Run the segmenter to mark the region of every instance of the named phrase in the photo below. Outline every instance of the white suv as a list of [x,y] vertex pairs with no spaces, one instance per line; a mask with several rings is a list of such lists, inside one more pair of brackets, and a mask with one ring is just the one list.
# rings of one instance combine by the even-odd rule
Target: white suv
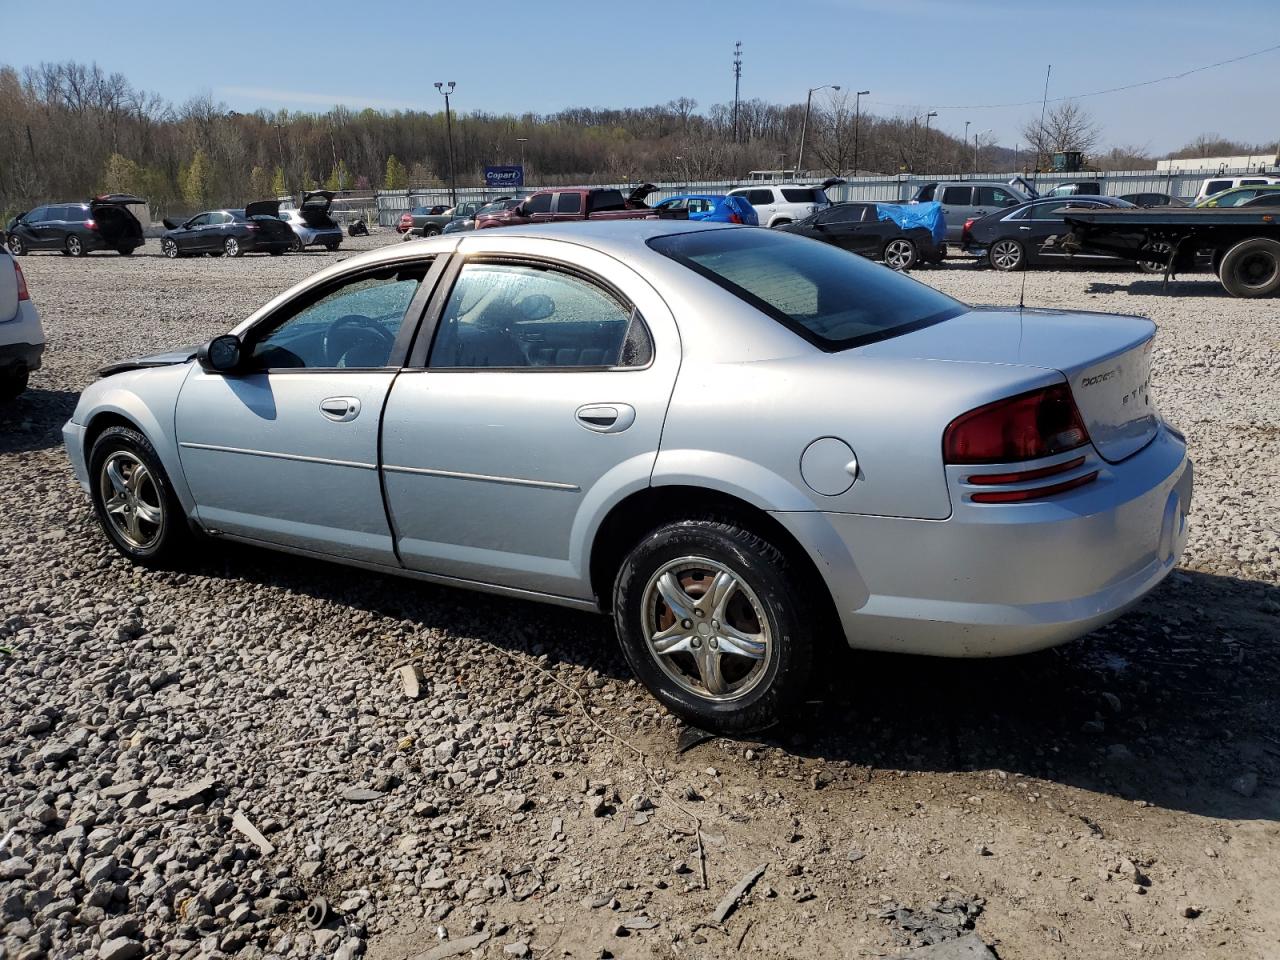
[[6,250],[0,249],[0,401],[14,399],[26,389],[29,372],[39,368],[45,345],[45,337],[36,309],[31,301],[21,269],[17,262]]
[[823,187],[792,184],[771,184],[739,188],[731,191],[729,195],[743,198],[755,208],[761,226],[774,227],[800,220],[832,205]]
[[1266,185],[1273,185],[1280,184],[1280,176],[1268,175],[1252,175],[1254,176],[1208,178],[1203,181],[1197,194],[1191,202],[1192,206],[1209,197],[1226,190],[1243,186]]

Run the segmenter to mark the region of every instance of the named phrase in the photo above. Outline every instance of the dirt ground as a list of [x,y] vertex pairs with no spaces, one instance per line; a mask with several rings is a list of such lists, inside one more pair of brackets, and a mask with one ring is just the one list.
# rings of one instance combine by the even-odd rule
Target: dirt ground
[[[15,650],[0,672],[13,695],[0,766],[16,777],[29,748],[15,731],[40,696],[59,703],[78,674],[139,649],[115,624],[131,617],[156,637],[169,625],[187,694],[217,698],[228,722],[168,748],[226,758],[209,812],[239,808],[271,824],[275,876],[296,878],[306,897],[253,927],[255,940],[207,944],[160,908],[137,907],[157,948],[177,956],[333,956],[340,942],[376,960],[437,956],[477,935],[476,957],[848,958],[894,956],[948,928],[972,928],[1005,960],[1158,956],[1245,960],[1280,957],[1280,576],[1275,484],[1280,457],[1280,304],[1229,300],[1213,284],[1192,280],[1171,295],[1135,272],[1034,271],[1028,278],[1028,304],[1145,313],[1162,324],[1156,375],[1160,409],[1188,435],[1199,473],[1186,562],[1133,612],[1085,639],[1055,650],[1007,660],[950,661],[851,653],[825,671],[828,682],[792,727],[763,742],[707,741],[681,752],[681,730],[630,677],[606,619],[393,580],[237,548],[216,549],[183,574],[138,572],[110,555],[60,449],[59,429],[97,364],[205,339],[330,257],[168,262],[141,252],[133,258],[26,257],[22,262],[50,338],[48,358],[23,400],[0,411],[0,466],[12,482],[0,502],[2,644]],[[1017,302],[1014,279],[955,262],[917,277],[973,302]],[[55,600],[65,590],[100,610],[92,663],[76,652]],[[349,906],[336,936],[314,937],[300,910],[316,894]],[[386,772],[385,798],[358,807],[332,798],[337,790]],[[764,871],[723,922],[710,917],[727,890],[762,864]],[[424,696],[405,699],[393,669],[411,659],[421,672]],[[0,807],[0,836],[30,800],[25,781]]]

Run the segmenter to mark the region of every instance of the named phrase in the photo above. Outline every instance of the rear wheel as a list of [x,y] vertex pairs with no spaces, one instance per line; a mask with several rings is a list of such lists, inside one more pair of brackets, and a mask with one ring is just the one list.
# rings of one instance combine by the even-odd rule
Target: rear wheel
[[916,264],[918,256],[916,246],[911,240],[904,238],[896,238],[886,244],[883,253],[883,259],[886,265],[898,272],[910,270]]
[[1172,249],[1168,242],[1158,241],[1146,245],[1143,249],[1154,255],[1155,259],[1147,260],[1139,260],[1137,264],[1140,271],[1151,274],[1161,274],[1165,272],[1168,259]]
[[122,256],[131,256],[134,252],[135,248],[131,247],[117,247],[117,253]]
[[27,247],[23,239],[16,235],[8,235],[6,244],[9,251],[14,257],[26,255],[27,251]]
[[1025,254],[1022,246],[1017,240],[998,240],[989,250],[988,257],[991,266],[995,269],[1006,272],[1021,270],[1025,268]]
[[232,236],[225,239],[223,247],[227,257],[238,257],[242,256],[243,252],[238,240]]
[[301,237],[295,234],[290,243],[289,251],[297,253],[303,252],[304,246]]
[[163,565],[177,560],[189,543],[191,535],[180,504],[153,446],[143,434],[129,427],[109,427],[94,442],[89,459],[92,496],[95,512],[108,538],[117,550],[132,561],[149,566]]
[[779,219],[769,224],[769,228],[777,228],[791,223],[792,221],[789,219]]
[[86,251],[83,243],[81,239],[73,234],[67,237],[65,244],[65,251],[69,256],[78,257],[85,255]]
[[814,653],[818,604],[810,602],[803,581],[784,553],[766,538],[729,520],[706,518],[673,522],[652,532],[631,551],[616,578],[613,603],[615,623],[624,653],[636,675],[665,707],[691,724],[723,733],[742,733],[768,728],[790,717],[808,688]]
[[324,245],[328,252],[336,252],[340,246],[340,242],[326,242]]
[[423,237],[431,237],[440,235],[442,231],[439,226],[429,225],[423,228]]
[[1219,271],[1219,277],[1225,289],[1234,296],[1250,298],[1270,295],[1280,290],[1280,242],[1266,238],[1256,237],[1239,242],[1228,250],[1222,259]]
[[29,380],[29,371],[23,364],[0,371],[0,400],[8,401],[17,397],[26,390]]
[[163,255],[169,259],[177,259],[180,255],[180,250],[175,240],[167,237],[162,239],[161,244],[161,250]]

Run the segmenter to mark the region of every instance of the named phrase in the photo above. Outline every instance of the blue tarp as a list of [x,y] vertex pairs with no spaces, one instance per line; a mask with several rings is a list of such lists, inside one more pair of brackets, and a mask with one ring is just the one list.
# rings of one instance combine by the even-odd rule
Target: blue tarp
[[935,243],[940,245],[946,241],[946,222],[939,202],[931,201],[906,205],[876,203],[877,214],[880,219],[891,220],[904,229],[922,227],[930,231]]

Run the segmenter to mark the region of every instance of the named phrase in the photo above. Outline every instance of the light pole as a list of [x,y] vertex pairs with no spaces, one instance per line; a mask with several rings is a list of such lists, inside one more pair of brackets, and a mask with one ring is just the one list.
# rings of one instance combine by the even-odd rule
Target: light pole
[[807,93],[805,113],[803,118],[799,149],[797,157],[796,170],[797,177],[803,174],[803,161],[807,124],[810,113],[812,93],[828,88],[838,91],[842,88],[838,85],[831,85],[823,85],[816,88],[810,88]]
[[452,80],[446,83],[437,82],[433,85],[445,98],[446,113],[448,169],[449,175],[451,203],[455,208],[457,203],[456,194],[456,181],[454,167],[454,157],[451,130],[450,97],[456,85]]
[[976,133],[974,138],[973,169],[975,176],[977,171],[979,162],[979,144],[980,138],[990,135],[993,131],[990,129],[981,133]]
[[[971,122],[972,121],[966,120],[965,123],[964,141],[964,145],[967,149],[968,141],[968,132]],[[976,166],[976,160],[975,163]]]
[[856,178],[858,174],[859,140],[860,116],[860,99],[862,95],[869,95],[871,91],[856,91],[855,104],[855,131],[853,163],[853,173]]
[[520,160],[522,171],[522,174],[525,163],[525,149],[524,144],[528,142],[528,138],[521,137],[516,138],[516,142],[520,144]]
[[924,153],[924,164],[927,171],[929,160],[929,135],[930,120],[938,115],[937,111],[932,111],[925,114]]

